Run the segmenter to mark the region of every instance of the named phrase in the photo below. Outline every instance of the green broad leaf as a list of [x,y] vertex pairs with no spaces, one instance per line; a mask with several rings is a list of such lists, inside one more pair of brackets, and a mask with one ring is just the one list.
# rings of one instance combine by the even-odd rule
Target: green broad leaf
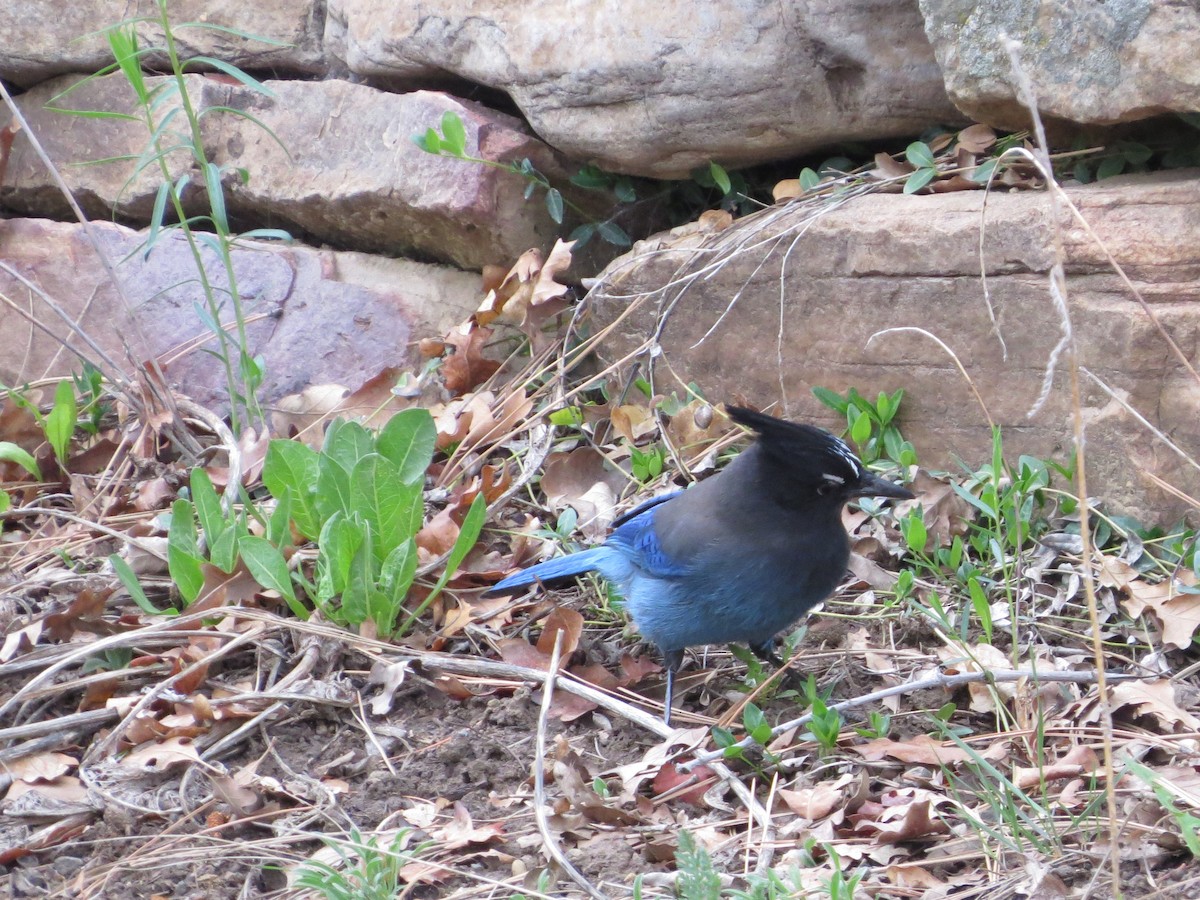
[[0,460],[14,463],[20,466],[38,481],[42,481],[42,475],[34,457],[18,445],[9,441],[0,441]]
[[850,433],[852,440],[859,445],[864,445],[869,439],[871,435],[872,425],[870,416],[865,412],[861,412],[856,417],[851,426]]
[[915,512],[901,521],[900,525],[906,544],[911,551],[917,554],[925,553],[928,537],[926,527],[920,514]]
[[179,611],[173,607],[162,610],[155,607],[148,599],[136,575],[126,561],[116,554],[111,554],[108,559],[119,579],[137,606],[149,615],[178,615]]
[[546,192],[545,202],[548,213],[553,221],[557,224],[562,224],[565,212],[565,206],[563,197],[558,189],[552,188]]
[[930,147],[922,141],[917,141],[908,145],[905,152],[905,156],[908,162],[919,168],[935,168],[936,164],[934,155]]
[[839,394],[829,389],[822,387],[812,387],[811,391],[815,398],[825,406],[841,414],[845,415],[850,405],[848,400],[844,398]]
[[350,473],[329,456],[322,454],[320,458],[320,466],[314,500],[317,522],[327,521],[334,513],[339,512],[349,515],[354,512],[350,488]]
[[973,170],[969,176],[969,180],[978,183],[985,183],[990,179],[998,164],[998,159],[990,159],[979,165]]
[[446,111],[443,115],[441,122],[443,148],[453,155],[461,157],[466,154],[466,132],[461,118],[454,111]]
[[376,451],[389,460],[398,470],[400,479],[406,483],[423,483],[426,472],[433,458],[437,434],[433,417],[426,409],[412,408],[401,412],[393,416],[379,433],[375,443]]
[[375,588],[377,572],[370,532],[368,528],[364,534],[365,540],[353,558],[347,576],[347,584],[341,595],[341,616],[348,625],[360,626],[369,618],[371,606],[371,595]]
[[374,592],[370,601],[370,618],[375,623],[378,634],[382,637],[390,637],[394,631],[397,618],[416,573],[418,558],[415,540],[409,539],[392,551],[384,561],[379,576],[379,590]]
[[805,166],[800,173],[799,180],[802,190],[809,191],[819,186],[821,179],[820,175],[811,168]]
[[230,524],[224,515],[219,498],[210,477],[203,468],[195,467],[191,471],[190,482],[191,498],[204,535],[210,547]]
[[350,478],[350,509],[360,515],[370,524],[377,559],[381,562],[392,550],[419,531],[423,516],[422,491],[420,485],[405,484],[400,478],[398,468],[380,454],[370,454],[359,461]]
[[571,183],[586,189],[603,189],[609,186],[612,178],[596,166],[589,164],[580,169],[577,173],[570,178]]
[[209,540],[209,557],[212,564],[226,574],[232,574],[236,566],[239,549],[239,531],[244,531],[244,527],[232,523],[215,538]]
[[52,408],[45,418],[44,427],[47,440],[50,444],[60,465],[65,466],[70,440],[74,432],[78,411],[77,402],[73,383],[67,379],[58,383]]
[[611,245],[618,247],[627,247],[631,246],[632,240],[622,227],[611,221],[606,221],[598,224],[597,229],[601,238]]
[[320,453],[340,465],[348,473],[352,471],[359,460],[370,453],[375,452],[375,438],[365,427],[356,422],[339,419],[330,424]]
[[723,194],[730,194],[732,187],[731,180],[726,170],[721,166],[715,162],[710,162],[709,173],[714,183]]
[[401,607],[413,582],[417,568],[418,556],[415,539],[411,538],[394,549],[385,559],[381,569],[380,580],[380,588],[390,599],[397,610]]
[[319,550],[317,560],[317,597],[323,603],[344,592],[348,583],[351,566],[365,539],[365,526],[358,520],[350,518],[339,511],[327,521],[321,531],[318,543]]
[[6,512],[12,508],[12,500],[7,491],[0,490],[0,513]]
[[427,128],[425,132],[412,135],[411,139],[422,151],[436,155],[440,154],[442,142],[440,136],[434,128]]
[[171,525],[168,534],[168,571],[186,605],[190,605],[197,597],[204,584],[203,560],[199,552],[193,503],[178,498],[172,505]]
[[553,412],[549,414],[548,418],[551,424],[560,427],[577,427],[583,424],[584,418],[582,410],[576,406],[569,406]]
[[598,229],[595,223],[584,223],[573,230],[569,236],[568,240],[574,243],[574,249],[577,250],[586,245],[597,232]]
[[275,507],[271,512],[267,523],[266,538],[269,542],[278,547],[290,546],[292,542],[292,535],[290,526],[291,518],[291,494],[286,494],[282,498],[278,499]]
[[905,183],[903,189],[903,193],[908,194],[912,194],[928,185],[933,180],[937,173],[935,169],[929,168],[921,168],[910,174]]
[[318,513],[316,499],[320,469],[318,454],[300,441],[276,439],[269,442],[262,475],[263,482],[273,497],[281,501],[286,497],[289,503],[291,515],[300,533],[310,540],[315,539],[320,532],[322,520]]
[[743,712],[743,723],[747,733],[755,742],[761,745],[766,745],[772,738],[770,725],[761,709],[752,703],[747,703]]
[[239,542],[239,554],[250,573],[261,586],[281,593],[297,618],[308,619],[308,612],[296,597],[287,564],[280,550],[261,537],[253,535],[244,535]]
[[1122,173],[1126,169],[1127,159],[1123,156],[1118,155],[1105,157],[1099,164],[1096,171],[1096,179],[1099,180],[1110,178]]

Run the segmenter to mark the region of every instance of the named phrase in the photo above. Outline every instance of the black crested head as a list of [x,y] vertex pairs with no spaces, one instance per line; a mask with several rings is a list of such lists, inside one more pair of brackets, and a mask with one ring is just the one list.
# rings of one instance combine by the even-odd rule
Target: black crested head
[[726,410],[732,420],[755,431],[759,437],[758,446],[767,460],[789,480],[810,486],[817,494],[844,502],[855,497],[876,496],[910,499],[915,495],[903,487],[881,478],[868,470],[844,441],[823,429],[807,424],[790,422],[742,407],[726,405]]

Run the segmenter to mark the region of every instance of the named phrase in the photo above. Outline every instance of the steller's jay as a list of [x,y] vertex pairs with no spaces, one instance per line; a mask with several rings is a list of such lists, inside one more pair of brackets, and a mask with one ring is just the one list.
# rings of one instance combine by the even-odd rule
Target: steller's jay
[[848,569],[849,541],[841,520],[842,505],[853,498],[872,496],[912,499],[913,493],[870,472],[840,438],[813,426],[789,422],[737,406],[728,406],[727,413],[736,422],[754,430],[760,439],[719,473],[691,488],[652,499],[614,520],[614,530],[603,545],[541,563],[502,579],[488,593],[505,593],[535,583],[552,582],[595,570],[616,586],[641,634],[661,648],[668,673],[664,720],[670,721],[674,677],[687,646],[744,641],[758,657],[781,665],[774,651],[775,636],[832,593]]

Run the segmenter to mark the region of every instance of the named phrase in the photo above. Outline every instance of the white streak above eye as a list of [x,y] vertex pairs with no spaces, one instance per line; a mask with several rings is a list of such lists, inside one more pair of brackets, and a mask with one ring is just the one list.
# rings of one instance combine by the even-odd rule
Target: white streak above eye
[[844,485],[846,481],[842,477],[828,473],[823,473],[822,478],[827,481],[837,485]]

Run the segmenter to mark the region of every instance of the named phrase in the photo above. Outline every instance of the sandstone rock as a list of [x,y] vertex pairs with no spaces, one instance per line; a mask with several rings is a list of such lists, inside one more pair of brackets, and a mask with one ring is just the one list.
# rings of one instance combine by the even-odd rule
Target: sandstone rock
[[[249,242],[234,253],[234,266],[250,323],[251,354],[265,357],[266,379],[261,396],[266,404],[311,384],[338,383],[354,390],[385,367],[415,364],[413,342],[426,335],[440,336],[474,310],[482,295],[480,277],[447,267],[341,252]],[[138,250],[146,235],[111,223],[93,223],[108,257],[116,266],[129,306],[119,297],[80,226],[33,219],[0,220],[0,258],[43,291],[127,374],[152,357],[159,357],[171,382],[186,395],[214,409],[228,402],[220,363],[207,353],[216,344],[193,307],[201,301],[191,255],[178,232],[164,234],[147,260]],[[0,383],[15,385],[80,369],[74,351],[95,361],[98,354],[64,324],[35,293],[5,272],[0,272],[0,293],[14,299],[58,339],[44,333],[10,305],[0,306]],[[218,287],[226,283],[215,260],[207,268]]]
[[[927,196],[868,194],[814,216],[815,206],[800,204],[768,210],[721,233],[646,241],[609,268],[591,299],[601,322],[611,321],[635,299],[642,308],[622,324],[608,351],[615,358],[645,340],[673,302],[660,345],[674,370],[696,380],[712,401],[745,399],[764,406],[782,400],[777,410],[833,428],[845,427],[810,395],[811,386],[875,393],[905,388],[901,427],[926,465],[953,466],[955,456],[976,466],[990,459],[990,431],[986,418],[950,359],[931,340],[910,332],[868,340],[883,328],[923,327],[957,352],[1004,435],[1006,455],[1014,461],[1020,453],[1067,458],[1071,444],[1071,408],[1065,360],[1059,358],[1050,395],[1041,413],[1028,418],[1062,330],[1047,288],[1054,228],[1046,193],[992,194],[983,210],[983,191]],[[1200,392],[1083,228],[1064,214],[1059,225],[1065,244],[1072,319],[1083,365],[1195,457],[1200,444]],[[1200,340],[1200,180],[1183,176],[1123,177],[1067,191],[1190,359]],[[1084,415],[1092,422],[1088,446],[1089,490],[1151,519],[1175,518],[1185,506],[1153,485],[1147,472],[1200,497],[1200,477],[1085,376],[1082,387]],[[980,277],[980,229],[986,226],[983,258],[1000,331],[1007,341],[1007,357],[989,322]],[[658,391],[678,390],[665,367],[658,367]]]
[[[209,160],[224,167],[228,212],[256,224],[301,231],[316,241],[395,254],[406,253],[477,269],[488,263],[508,263],[530,247],[549,248],[559,230],[538,196],[526,201],[524,179],[496,169],[427,154],[413,144],[410,136],[438,123],[448,109],[460,115],[466,128],[468,152],[499,162],[530,158],[543,173],[564,184],[568,178],[549,149],[523,131],[516,119],[436,93],[391,94],[346,82],[265,82],[275,96],[271,99],[242,86],[198,75],[187,77],[189,95],[199,110],[228,106],[256,117],[272,134],[248,119],[225,113],[203,117],[202,133]],[[116,216],[138,224],[148,221],[162,176],[155,164],[136,173],[131,161],[146,149],[147,131],[136,122],[73,117],[43,108],[46,101],[73,82],[69,76],[39,85],[17,101],[85,211],[97,218]],[[0,200],[21,213],[68,216],[66,205],[29,145],[18,135]],[[72,108],[130,112],[132,94],[122,78],[115,75],[89,82],[57,101]],[[199,176],[189,152],[178,150],[167,159],[170,179]],[[201,190],[186,194],[190,212],[204,214]],[[80,165],[99,158],[119,160],[101,165]],[[165,78],[149,78],[152,88],[162,85]],[[250,175],[243,183],[238,168]]]
[[1002,34],[1021,43],[1021,64],[1033,84],[1042,116],[1078,123],[1109,124],[1134,121],[1165,113],[1200,111],[1200,13],[1195,4],[1151,0],[1123,3],[1095,3],[1088,0],[1021,0],[1002,4],[985,0],[920,0],[920,7],[952,101],[970,118],[999,127],[1018,129],[1029,127],[1029,115],[1016,98],[1011,62],[1002,42]]
[[[172,0],[169,10],[173,25],[195,22],[224,26],[274,42],[250,41],[226,31],[192,27],[176,29],[177,50],[182,59],[198,55],[211,56],[252,71],[297,74],[317,74],[326,70],[322,41],[325,24],[325,4],[319,0],[271,0],[249,4],[235,0]],[[158,17],[157,4],[154,0],[91,0],[87,2],[64,2],[60,0],[16,0],[0,5],[0,77],[24,88],[62,73],[94,73],[113,61],[103,30],[118,23],[140,17]],[[149,21],[136,25],[141,47],[162,46],[162,30]],[[145,59],[149,67],[161,67],[166,56],[151,54]]]
[[344,28],[340,51],[331,39],[330,53],[343,53],[350,71],[397,87],[450,74],[508,92],[540,137],[564,153],[614,171],[665,178],[686,177],[691,169],[714,160],[730,167],[790,157],[839,141],[913,134],[936,122],[958,118],[948,101],[915,4],[906,0],[874,0],[766,3],[744,0],[698,4],[685,0],[648,4],[629,0],[601,5],[580,0],[555,4],[481,4],[467,0],[429,4],[397,4],[380,0],[331,0],[330,35]]

